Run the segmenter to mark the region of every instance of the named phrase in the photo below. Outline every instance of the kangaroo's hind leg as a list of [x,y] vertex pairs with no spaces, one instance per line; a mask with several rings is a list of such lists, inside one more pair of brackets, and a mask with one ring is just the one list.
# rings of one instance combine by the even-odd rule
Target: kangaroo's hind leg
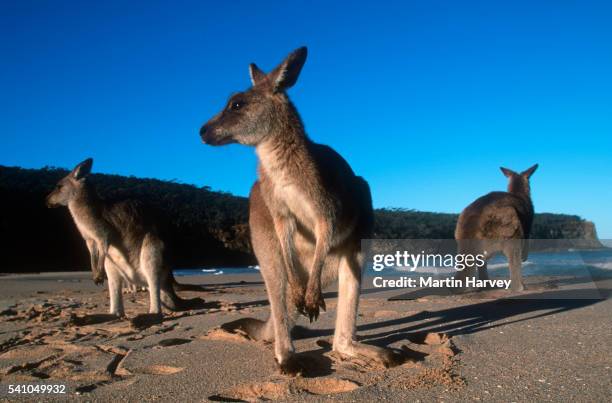
[[489,278],[487,266],[487,263],[486,260],[482,266],[478,268],[478,276],[480,280],[488,280]]
[[119,271],[110,260],[107,259],[105,263],[107,278],[108,276],[108,283],[110,302],[110,306],[109,313],[116,316],[121,317],[125,316],[122,292],[123,280]]
[[[265,336],[269,339],[274,339],[274,354],[280,373],[295,374],[301,370],[295,358],[295,350],[290,333],[293,323],[293,317],[289,310],[289,306],[288,299],[289,294],[287,289],[288,281],[282,263],[282,257],[280,249],[280,244],[277,249],[269,249],[266,251],[267,259],[260,259],[261,273],[264,279],[270,305],[270,317],[266,326],[261,331],[259,337]],[[263,254],[259,252],[258,257]]]
[[525,289],[522,277],[522,249],[519,245],[515,245],[506,253],[509,263],[510,274],[511,282],[511,287],[513,291],[522,291]]
[[[476,269],[472,266],[464,265],[464,268],[458,267],[455,268],[454,279],[461,281],[462,286],[458,290],[454,288],[449,288],[449,291],[453,293],[460,292],[458,293],[473,291],[473,287],[468,287],[466,281],[468,277],[475,277],[477,273]],[[457,255],[463,255],[474,254],[475,249],[476,251],[477,244],[475,240],[467,240],[461,239],[457,241]],[[480,275],[480,271],[478,271],[478,275]]]
[[350,357],[357,357],[369,359],[379,363],[386,367],[391,367],[400,364],[403,360],[401,356],[386,348],[360,343],[356,341],[356,321],[358,308],[360,289],[362,258],[361,253],[351,253],[343,257],[339,267],[339,277],[338,298],[335,330],[333,342],[333,350]]
[[249,335],[259,339],[263,338],[274,339],[275,358],[279,366],[281,372],[290,373],[296,373],[294,348],[290,333],[293,321],[288,308],[288,287],[289,279],[285,269],[282,246],[275,229],[273,219],[260,194],[259,186],[257,183],[253,188],[251,194],[250,221],[253,248],[259,264],[265,283],[271,310],[269,319],[265,323],[252,319],[244,324]]
[[147,283],[149,294],[149,315],[139,315],[132,320],[133,325],[137,327],[145,327],[162,322],[161,297],[161,286],[163,271],[163,245],[161,241],[150,234],[144,236],[140,254],[139,268]]

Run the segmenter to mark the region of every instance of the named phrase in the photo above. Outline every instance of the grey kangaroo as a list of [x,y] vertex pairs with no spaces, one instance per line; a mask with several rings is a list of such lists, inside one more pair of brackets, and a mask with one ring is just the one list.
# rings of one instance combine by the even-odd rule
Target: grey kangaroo
[[[522,291],[524,287],[521,274],[522,262],[528,258],[528,239],[530,234],[534,213],[530,190],[530,178],[539,166],[535,165],[519,174],[507,168],[500,168],[502,172],[509,180],[507,192],[492,192],[477,199],[462,211],[456,226],[455,237],[458,242],[459,253],[470,253],[474,254],[486,252],[487,259],[500,251],[508,258],[511,277],[511,286],[514,291]],[[480,279],[488,279],[486,263],[483,267],[478,268],[478,275]],[[456,278],[463,279],[468,275],[474,275],[474,269],[465,269]]]
[[47,206],[52,207],[67,206],[73,219],[89,250],[94,280],[98,284],[104,282],[104,274],[107,275],[110,299],[110,314],[121,317],[125,315],[122,297],[122,283],[148,287],[150,300],[149,315],[139,315],[132,321],[138,326],[161,321],[161,304],[171,310],[185,309],[201,299],[183,300],[177,296],[173,287],[175,282],[156,223],[145,212],[145,207],[136,201],[128,200],[110,204],[100,199],[87,179],[91,171],[93,160],[89,158],[79,164],[65,177],[60,180],[55,189],[47,196]]
[[294,51],[267,75],[254,64],[250,65],[251,88],[232,96],[222,111],[207,122],[199,131],[203,142],[214,146],[235,143],[254,146],[259,160],[258,173],[259,178],[250,191],[250,225],[253,248],[260,265],[271,307],[271,315],[266,323],[252,319],[243,321],[243,326],[252,338],[275,340],[275,356],[281,372],[292,374],[300,372],[302,365],[295,354],[290,332],[298,311],[316,321],[320,309],[326,309],[321,288],[339,278],[337,313],[333,349],[347,356],[371,359],[388,366],[396,364],[398,357],[392,350],[360,343],[355,340],[356,322],[363,262],[360,239],[372,237],[373,212],[369,186],[363,178],[355,175],[347,162],[331,148],[311,141],[305,132],[300,116],[285,91],[296,83],[307,56],[306,47]]

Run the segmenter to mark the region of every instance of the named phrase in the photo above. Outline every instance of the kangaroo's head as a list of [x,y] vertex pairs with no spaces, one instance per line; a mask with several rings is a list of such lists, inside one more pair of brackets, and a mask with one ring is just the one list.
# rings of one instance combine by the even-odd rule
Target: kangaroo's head
[[53,191],[47,196],[46,201],[47,206],[51,208],[52,207],[67,206],[70,201],[73,200],[85,191],[86,187],[86,177],[90,174],[93,163],[93,158],[89,158],[78,164],[67,176],[66,176],[59,181]]
[[250,64],[249,68],[252,87],[245,91],[233,94],[223,109],[200,129],[200,135],[204,143],[212,145],[221,145],[233,143],[238,143],[248,145],[255,145],[259,144],[271,136],[281,134],[289,129],[302,127],[301,121],[287,95],[286,90],[295,84],[307,57],[307,47],[301,47],[287,56],[284,61],[267,75],[254,64]]
[[508,188],[508,193],[521,194],[530,196],[530,178],[535,171],[538,167],[538,163],[534,165],[521,173],[517,173],[509,169],[502,167],[500,168],[503,174],[509,179]]

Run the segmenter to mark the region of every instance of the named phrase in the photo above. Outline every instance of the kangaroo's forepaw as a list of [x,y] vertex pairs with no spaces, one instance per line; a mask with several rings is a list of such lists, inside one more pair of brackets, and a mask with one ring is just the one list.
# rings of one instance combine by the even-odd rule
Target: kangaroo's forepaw
[[292,292],[291,297],[291,299],[298,312],[299,313],[305,315],[306,315],[304,293],[302,292]]
[[101,285],[103,284],[105,279],[104,276],[95,276],[94,275],[93,280],[96,285]]
[[301,300],[294,300],[294,304],[298,313],[306,316],[307,315],[305,305],[304,299],[299,299]]
[[321,309],[321,310],[326,311],[326,305],[321,293],[320,287],[315,290],[309,289],[306,294],[305,301],[305,311],[311,323],[313,320],[317,320]]
[[290,354],[287,358],[280,362],[277,361],[277,368],[279,373],[283,375],[296,376],[300,375],[304,373],[304,367],[299,357],[295,354]]

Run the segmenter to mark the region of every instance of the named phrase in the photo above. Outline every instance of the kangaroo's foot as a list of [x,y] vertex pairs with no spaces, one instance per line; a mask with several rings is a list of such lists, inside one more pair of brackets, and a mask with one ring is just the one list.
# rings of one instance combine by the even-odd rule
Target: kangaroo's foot
[[297,376],[303,374],[306,370],[306,366],[304,360],[298,355],[294,353],[291,353],[281,360],[282,361],[277,360],[277,369],[280,374],[284,375],[293,376]]
[[520,292],[525,290],[526,287],[525,286],[523,282],[519,280],[520,281],[512,281],[511,287],[512,291],[516,292]]
[[320,284],[313,284],[309,283],[306,291],[305,300],[305,312],[310,321],[317,320],[319,315],[320,309],[326,312],[326,307],[324,299],[323,300]]
[[162,323],[163,319],[163,313],[149,313],[147,314],[140,314],[131,319],[131,324],[134,328],[139,329],[145,329],[151,326],[156,325]]
[[114,307],[108,311],[110,316],[114,316],[117,318],[125,318],[126,316],[124,310],[121,308],[114,308]]
[[354,358],[364,359],[367,361],[371,361],[386,368],[390,368],[401,364],[406,361],[404,356],[388,348],[380,347],[366,344],[354,341],[350,341],[349,343],[336,344],[333,346],[333,350],[347,357]]

